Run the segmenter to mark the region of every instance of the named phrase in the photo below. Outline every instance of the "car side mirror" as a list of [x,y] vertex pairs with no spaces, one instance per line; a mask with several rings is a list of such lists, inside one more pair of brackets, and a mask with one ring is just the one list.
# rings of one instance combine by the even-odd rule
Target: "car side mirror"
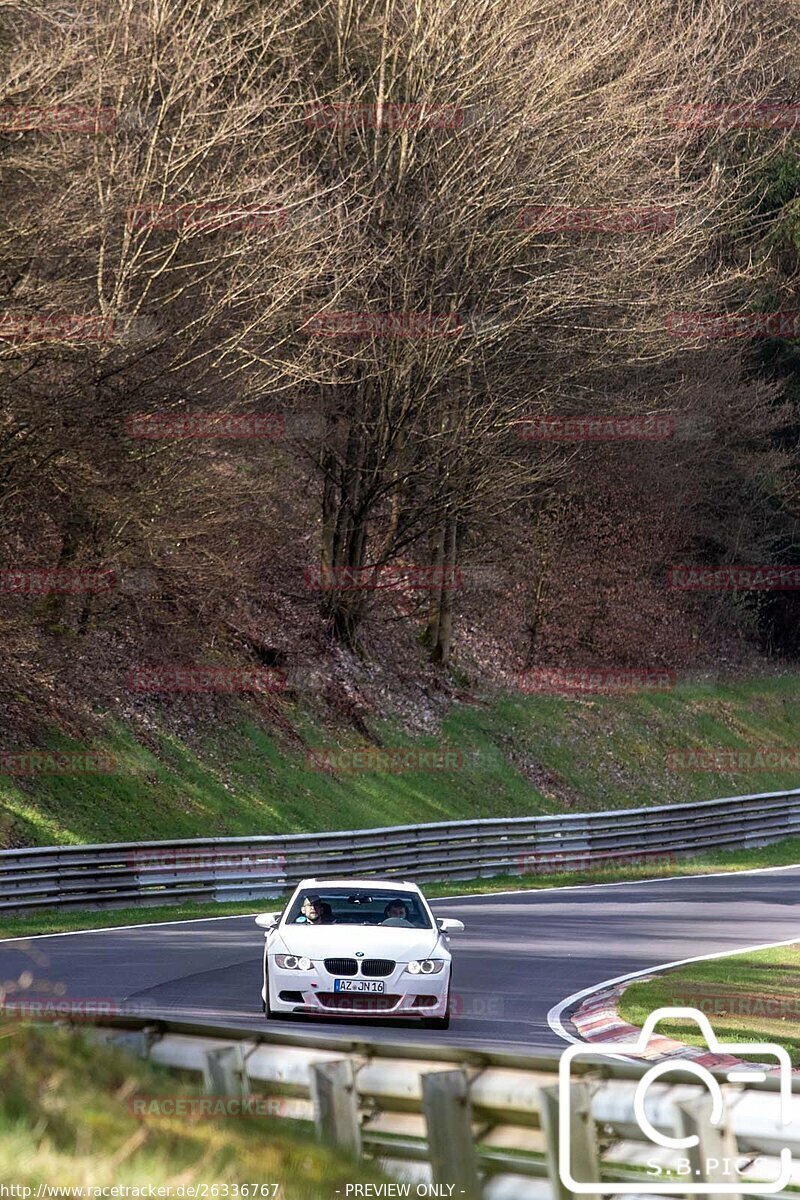
[[255,918],[255,923],[259,926],[265,929],[270,929],[275,927],[279,922],[281,915],[280,911],[260,914]]
[[438,918],[437,923],[441,931],[447,933],[463,932],[465,927],[463,922],[456,919]]

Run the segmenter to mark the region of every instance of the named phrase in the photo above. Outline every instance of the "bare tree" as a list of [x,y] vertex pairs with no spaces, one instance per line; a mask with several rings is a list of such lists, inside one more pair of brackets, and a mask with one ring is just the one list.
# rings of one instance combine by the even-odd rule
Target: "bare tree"
[[[524,494],[547,487],[559,473],[552,458],[514,444],[514,430],[525,415],[591,410],[597,372],[670,359],[680,348],[668,330],[669,312],[748,301],[760,276],[760,262],[716,263],[713,249],[751,191],[756,154],[739,155],[718,135],[670,124],[671,106],[715,98],[757,101],[767,96],[791,55],[791,37],[775,6],[681,5],[668,2],[561,5],[556,0],[526,8],[479,0],[448,8],[389,0],[359,5],[342,0],[304,29],[315,71],[308,95],[317,127],[318,179],[337,194],[335,225],[343,246],[315,288],[313,305],[333,322],[335,313],[403,313],[452,322],[443,336],[317,338],[318,361],[308,382],[319,391],[331,432],[316,461],[322,482],[322,567],[333,581],[322,607],[335,637],[353,645],[364,609],[365,595],[349,585],[354,573],[375,571],[408,548],[430,546],[431,566],[447,564],[458,551],[459,531],[484,515],[495,517]],[[553,205],[614,212],[619,222],[593,232],[553,230]],[[448,660],[453,596],[445,585],[432,607],[427,635],[435,661]]]

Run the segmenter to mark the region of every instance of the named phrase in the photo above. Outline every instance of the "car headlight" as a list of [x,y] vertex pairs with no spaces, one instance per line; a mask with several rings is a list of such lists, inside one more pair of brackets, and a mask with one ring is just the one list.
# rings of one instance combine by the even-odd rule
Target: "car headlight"
[[282,969],[306,971],[311,970],[313,965],[311,960],[305,956],[301,956],[277,954],[275,957],[276,966]]
[[423,959],[425,960],[415,960],[408,963],[406,967],[406,972],[413,974],[431,974],[440,973],[443,969],[445,965],[445,960]]

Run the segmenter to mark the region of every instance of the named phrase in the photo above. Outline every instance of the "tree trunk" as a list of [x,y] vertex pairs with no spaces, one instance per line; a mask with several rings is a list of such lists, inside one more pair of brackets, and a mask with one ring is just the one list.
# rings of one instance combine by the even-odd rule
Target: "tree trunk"
[[447,666],[450,660],[453,626],[453,609],[454,589],[456,585],[457,531],[457,521],[454,515],[448,514],[443,525],[439,541],[441,548],[439,577],[434,595],[437,599],[435,619],[428,624],[431,637],[431,661],[436,665]]
[[423,635],[423,642],[428,648],[431,654],[438,641],[442,598],[441,593],[441,581],[443,573],[445,538],[444,524],[439,524],[431,532],[429,538],[429,566],[431,570],[431,586],[427,626]]
[[367,466],[363,434],[353,419],[347,434],[343,462],[338,461],[332,448],[324,455],[325,473],[322,503],[322,524],[320,558],[322,591],[320,601],[320,610],[330,635],[334,640],[350,649],[357,649],[357,633],[364,609],[364,589],[367,582],[364,577],[368,528],[368,518],[361,503]]

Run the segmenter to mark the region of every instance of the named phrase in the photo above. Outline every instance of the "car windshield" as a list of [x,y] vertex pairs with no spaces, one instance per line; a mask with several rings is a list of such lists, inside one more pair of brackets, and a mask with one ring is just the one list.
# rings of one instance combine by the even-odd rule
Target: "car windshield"
[[287,915],[286,924],[327,924],[426,929],[431,928],[431,922],[418,896],[414,893],[381,889],[324,888],[317,890],[309,889],[298,894]]

